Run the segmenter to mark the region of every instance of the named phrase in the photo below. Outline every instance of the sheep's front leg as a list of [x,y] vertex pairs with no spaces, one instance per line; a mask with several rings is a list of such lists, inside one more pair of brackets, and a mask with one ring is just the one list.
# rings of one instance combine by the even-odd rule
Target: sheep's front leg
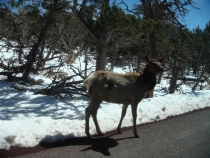
[[117,132],[118,134],[122,133],[121,130],[121,125],[124,118],[126,114],[127,108],[129,104],[128,103],[124,103],[122,109],[121,118],[117,128]]
[[96,129],[96,130],[99,135],[103,135],[99,126],[97,119],[97,112],[100,105],[99,103],[98,106],[93,112],[92,115],[93,119]]
[[133,122],[133,133],[135,137],[139,137],[137,133],[136,122],[137,115],[137,111],[138,103],[132,103],[131,106],[132,110]]
[[85,132],[87,136],[87,137],[91,137],[90,133],[89,132],[89,121],[90,115],[92,115],[94,123],[95,123],[96,129],[99,134],[103,134],[102,133],[98,124],[97,118],[96,117],[98,108],[99,108],[101,101],[96,100],[92,99],[89,106],[86,108],[85,113],[85,124],[86,122],[85,127]]

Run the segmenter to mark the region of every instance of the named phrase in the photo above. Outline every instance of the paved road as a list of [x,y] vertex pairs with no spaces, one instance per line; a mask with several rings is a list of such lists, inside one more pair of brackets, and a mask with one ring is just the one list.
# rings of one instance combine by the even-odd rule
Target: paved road
[[[148,124],[138,126],[138,131],[140,138],[133,138],[132,129],[127,128],[123,130],[123,134],[115,135],[113,131],[106,134],[105,137],[97,137],[91,140],[84,138],[79,138],[75,140],[70,139],[52,144],[41,144],[43,145],[35,148],[39,148],[39,152],[35,152],[35,149],[24,149],[29,152],[33,151],[34,153],[28,154],[20,157],[25,158],[67,158],[76,157],[85,158],[104,157],[108,156],[118,158],[160,158],[210,158],[210,108],[198,111],[183,115],[170,118],[166,120]],[[23,151],[17,149],[10,150],[19,154]],[[0,154],[1,157],[9,156],[9,154],[6,155]]]

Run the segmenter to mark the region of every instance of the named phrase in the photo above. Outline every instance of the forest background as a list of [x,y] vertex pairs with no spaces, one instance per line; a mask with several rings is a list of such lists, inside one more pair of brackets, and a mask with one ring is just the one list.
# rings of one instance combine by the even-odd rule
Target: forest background
[[[169,87],[165,87],[165,91],[169,93],[173,93],[184,83],[191,84],[193,91],[197,88],[203,89],[201,82],[205,81],[209,82],[210,64],[210,21],[206,23],[206,27],[203,29],[197,28],[190,30],[181,22],[189,11],[187,7],[192,7],[196,9],[196,3],[192,0],[140,0],[135,3],[131,10],[126,2],[122,1],[121,2],[105,0],[84,0],[80,1],[74,0],[6,0],[2,0],[0,4],[0,48],[13,51],[14,55],[9,58],[0,57],[0,74],[6,81],[15,81],[30,84],[42,84],[40,80],[36,82],[29,74],[43,74],[52,78],[52,83],[45,88],[37,91],[36,94],[42,94],[51,95],[57,97],[62,97],[62,94],[67,94],[72,97],[76,94],[88,95],[80,83],[89,75],[88,70],[89,70],[88,63],[95,62],[95,70],[105,70],[112,71],[115,66],[128,66],[130,72],[142,72],[144,64],[144,56],[147,55],[153,58],[163,56],[167,58],[163,64],[165,71],[165,77],[170,79]],[[84,56],[85,69],[76,68],[72,64],[78,56]],[[75,73],[70,76],[61,70],[61,68],[64,64],[68,64],[70,69]],[[48,62],[58,60],[57,65],[48,65]],[[190,71],[193,71],[195,78],[189,78]],[[82,80],[74,80],[74,76],[80,76]],[[159,84],[163,74],[160,74],[157,81]],[[146,97],[153,97],[152,90]]]

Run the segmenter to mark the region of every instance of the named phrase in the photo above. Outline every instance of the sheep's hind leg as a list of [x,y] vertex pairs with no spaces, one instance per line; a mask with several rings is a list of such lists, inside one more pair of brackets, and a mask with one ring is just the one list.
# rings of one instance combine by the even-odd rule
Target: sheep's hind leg
[[121,130],[121,125],[124,118],[126,114],[127,108],[129,104],[128,103],[124,103],[122,109],[121,118],[117,128],[117,132],[118,134],[122,133]]
[[[95,108],[92,114],[93,119],[96,129],[96,130],[99,135],[103,135],[101,131],[100,127],[97,120],[97,112],[100,105],[100,103],[98,103],[94,105],[97,107],[98,108]],[[96,106],[96,105],[97,105],[98,106]]]
[[91,136],[89,132],[89,120],[91,112],[90,111],[90,105],[86,108],[85,113],[85,132],[87,136],[87,137],[91,138]]

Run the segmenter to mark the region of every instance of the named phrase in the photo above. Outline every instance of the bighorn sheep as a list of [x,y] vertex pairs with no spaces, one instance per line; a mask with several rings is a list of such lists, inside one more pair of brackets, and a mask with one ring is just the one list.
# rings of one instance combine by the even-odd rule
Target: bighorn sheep
[[96,117],[98,109],[102,101],[117,103],[122,103],[123,105],[122,109],[121,118],[117,128],[117,133],[121,133],[121,125],[127,109],[128,105],[131,104],[133,120],[133,132],[135,137],[139,137],[137,133],[136,124],[137,112],[137,108],[138,104],[142,99],[145,95],[146,92],[151,90],[155,87],[156,83],[156,75],[164,71],[160,63],[166,58],[152,59],[145,55],[145,59],[148,63],[146,67],[143,71],[143,74],[136,73],[124,74],[119,74],[111,72],[105,71],[100,70],[93,73],[86,79],[85,79],[83,83],[86,87],[89,93],[90,99],[90,105],[86,108],[85,115],[85,120],[86,124],[85,128],[85,132],[88,137],[91,137],[89,130],[89,119],[91,114],[98,134],[102,134]]

